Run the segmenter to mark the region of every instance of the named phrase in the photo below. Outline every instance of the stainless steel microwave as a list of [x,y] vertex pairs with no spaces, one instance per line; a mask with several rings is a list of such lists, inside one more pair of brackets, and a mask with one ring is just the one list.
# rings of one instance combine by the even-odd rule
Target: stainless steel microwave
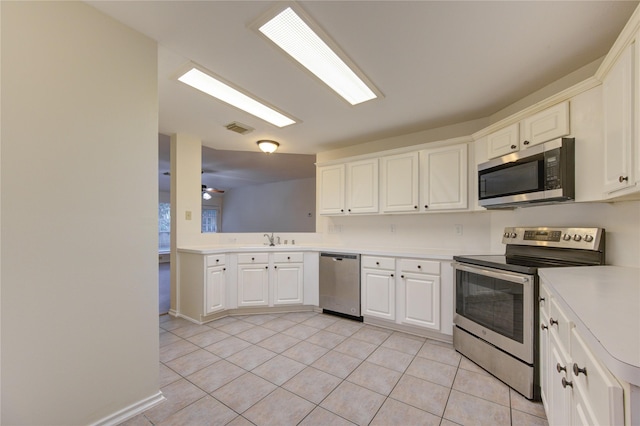
[[561,138],[497,158],[478,165],[478,191],[479,205],[488,209],[509,208],[569,201],[575,199],[575,138]]

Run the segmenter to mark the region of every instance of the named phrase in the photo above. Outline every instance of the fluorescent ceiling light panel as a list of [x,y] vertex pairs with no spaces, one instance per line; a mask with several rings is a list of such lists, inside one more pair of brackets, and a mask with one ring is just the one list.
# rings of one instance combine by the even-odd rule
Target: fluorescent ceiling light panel
[[218,99],[235,107],[253,115],[278,127],[284,127],[296,123],[294,120],[242,93],[216,78],[194,67],[192,67],[178,78],[178,80]]
[[308,26],[306,22],[297,15],[292,8],[288,7],[268,22],[259,27],[259,31],[281,48],[350,103],[355,105],[378,97],[347,64]]

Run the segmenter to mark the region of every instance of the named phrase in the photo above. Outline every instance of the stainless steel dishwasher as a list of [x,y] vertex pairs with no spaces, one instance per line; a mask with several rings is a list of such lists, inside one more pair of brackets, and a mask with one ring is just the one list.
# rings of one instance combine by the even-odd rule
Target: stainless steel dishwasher
[[320,253],[319,282],[319,298],[320,306],[324,312],[336,314],[358,320],[362,321],[360,303],[360,254]]

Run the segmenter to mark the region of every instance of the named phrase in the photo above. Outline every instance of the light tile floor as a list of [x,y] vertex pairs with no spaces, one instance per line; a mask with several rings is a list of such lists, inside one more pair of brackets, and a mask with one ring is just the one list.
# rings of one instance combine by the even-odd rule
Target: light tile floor
[[530,402],[456,352],[452,345],[313,312],[226,317],[201,326],[165,315],[160,318],[160,385],[166,401],[127,421],[125,425],[332,425],[548,425],[542,404]]

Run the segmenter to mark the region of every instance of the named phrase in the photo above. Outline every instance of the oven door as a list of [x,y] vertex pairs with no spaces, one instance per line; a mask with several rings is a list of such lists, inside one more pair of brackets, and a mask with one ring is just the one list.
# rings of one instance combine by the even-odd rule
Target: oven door
[[529,364],[534,364],[534,303],[535,275],[527,275],[496,269],[464,264],[455,262],[454,266],[455,276],[455,305],[454,324],[459,327]]

